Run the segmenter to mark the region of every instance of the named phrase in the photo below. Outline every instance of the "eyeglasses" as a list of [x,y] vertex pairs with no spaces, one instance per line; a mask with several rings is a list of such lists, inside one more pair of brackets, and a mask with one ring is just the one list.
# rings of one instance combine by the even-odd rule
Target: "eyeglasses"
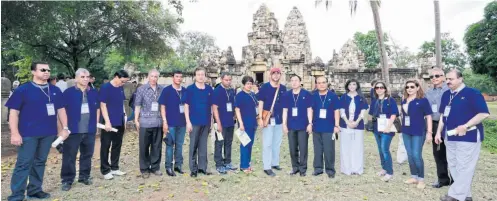
[[409,86],[406,86],[405,89],[410,89],[408,88],[414,89],[417,87],[415,86],[411,86],[413,85]]
[[50,72],[52,70],[43,68],[39,70],[42,72]]
[[429,75],[430,79],[442,77],[444,75],[430,75],[430,77]]
[[376,90],[379,89],[387,89],[383,86],[376,86],[375,88]]

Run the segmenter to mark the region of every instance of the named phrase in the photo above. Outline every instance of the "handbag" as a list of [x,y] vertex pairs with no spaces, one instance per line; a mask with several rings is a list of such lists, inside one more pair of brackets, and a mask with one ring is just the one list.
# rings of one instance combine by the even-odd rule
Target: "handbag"
[[[401,133],[402,132],[401,129],[402,128],[400,118],[401,117],[397,116],[394,121],[393,123],[397,131],[397,133]],[[389,101],[391,105],[391,101],[389,99]],[[395,105],[396,107],[396,104]]]
[[271,111],[263,110],[262,113],[263,127],[266,127],[269,123],[270,118],[273,112],[274,107],[276,99],[277,98],[280,87],[280,84],[278,84],[278,86],[274,96],[273,101],[270,110]]

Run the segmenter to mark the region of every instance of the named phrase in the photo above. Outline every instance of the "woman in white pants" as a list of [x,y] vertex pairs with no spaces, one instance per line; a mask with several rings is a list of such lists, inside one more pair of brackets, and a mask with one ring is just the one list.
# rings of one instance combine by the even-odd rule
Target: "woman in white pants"
[[345,88],[347,93],[341,96],[340,100],[341,104],[340,114],[341,113],[340,125],[341,129],[340,152],[341,172],[347,175],[352,175],[356,174],[359,175],[363,173],[364,165],[364,123],[363,118],[368,108],[368,104],[361,91],[359,82],[354,79],[346,81]]

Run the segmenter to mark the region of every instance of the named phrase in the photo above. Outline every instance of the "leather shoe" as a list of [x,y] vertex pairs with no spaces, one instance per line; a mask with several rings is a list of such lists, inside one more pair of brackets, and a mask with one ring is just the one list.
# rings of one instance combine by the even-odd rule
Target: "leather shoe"
[[61,190],[64,191],[69,191],[71,188],[71,184],[69,183],[62,183]]
[[306,173],[304,172],[300,172],[300,176],[303,177],[307,176],[306,175]]
[[458,200],[450,196],[446,195],[444,197],[443,195],[440,199],[440,201],[458,201]]
[[27,198],[31,198],[44,199],[50,198],[51,195],[48,193],[41,191],[38,192],[27,196],[29,197]]
[[166,174],[169,176],[173,177],[177,175],[175,173],[171,168],[167,168],[166,170]]
[[79,183],[83,183],[85,185],[91,185],[92,183],[93,182],[89,179],[82,179],[78,180]]
[[264,170],[264,171],[267,175],[273,177],[277,175],[270,169],[268,170]]
[[183,172],[181,168],[177,167],[175,167],[174,170],[175,171],[179,173],[179,174],[183,174],[186,172]]
[[328,174],[328,177],[331,178],[335,178],[335,174]]
[[143,179],[146,179],[150,177],[150,173],[148,172],[143,172],[141,175]]
[[272,166],[272,170],[273,169],[281,171],[283,169],[279,166]]
[[296,175],[295,174],[299,173],[299,170],[293,170],[288,174],[292,175]]
[[212,175],[212,173],[210,172],[208,172],[204,170],[199,169],[201,170],[198,170],[198,174],[199,173],[206,175]]
[[191,172],[190,176],[195,178],[196,176],[197,178],[197,172],[195,171],[196,172]]
[[314,176],[318,176],[324,173],[322,172],[313,172],[312,176],[313,175]]
[[432,184],[432,187],[435,188],[441,188],[445,186],[449,186],[449,184],[447,184],[437,183],[439,182]]
[[473,201],[472,197],[467,197],[466,196],[465,201]]

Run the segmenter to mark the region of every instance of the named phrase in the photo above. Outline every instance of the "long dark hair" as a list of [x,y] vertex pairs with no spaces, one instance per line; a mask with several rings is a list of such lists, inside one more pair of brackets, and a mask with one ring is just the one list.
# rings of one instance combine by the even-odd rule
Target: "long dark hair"
[[345,87],[346,94],[347,94],[351,91],[348,88],[348,86],[352,83],[356,83],[357,87],[356,91],[363,101],[365,101],[366,100],[363,94],[361,89],[360,84],[357,80],[353,79],[351,79],[346,82],[344,87]]

